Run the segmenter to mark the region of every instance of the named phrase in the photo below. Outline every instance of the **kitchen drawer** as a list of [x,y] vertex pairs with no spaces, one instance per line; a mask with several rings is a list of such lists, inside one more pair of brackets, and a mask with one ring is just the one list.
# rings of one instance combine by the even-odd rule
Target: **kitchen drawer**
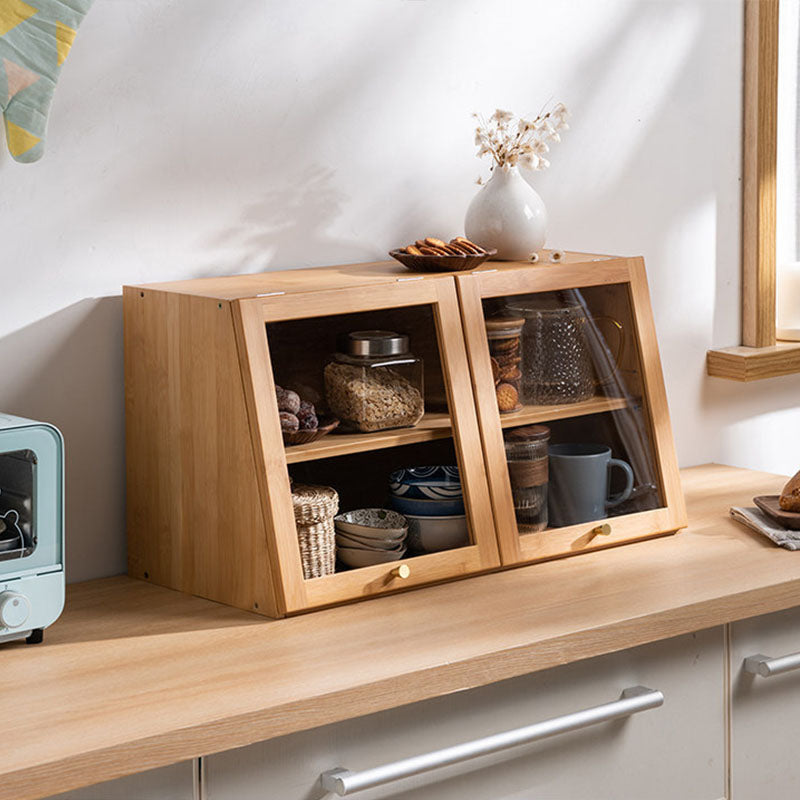
[[797,744],[800,739],[800,669],[765,677],[747,672],[744,667],[745,659],[759,654],[774,658],[800,652],[800,608],[737,622],[732,625],[731,660],[732,710],[731,757],[731,792],[733,800],[760,800],[766,796],[781,800],[800,796],[800,761],[797,757]]
[[642,685],[664,692],[664,706],[642,711],[626,719],[606,722],[355,793],[359,800],[520,800],[538,797],[549,800],[716,800],[724,796],[724,664],[722,628],[716,628],[458,693],[208,757],[206,763],[207,800],[318,800],[328,797],[319,784],[320,773],[338,767],[358,771],[617,700],[624,688]]
[[49,800],[194,800],[194,775],[197,761],[186,761],[174,765],[140,773],[123,778],[52,796]]

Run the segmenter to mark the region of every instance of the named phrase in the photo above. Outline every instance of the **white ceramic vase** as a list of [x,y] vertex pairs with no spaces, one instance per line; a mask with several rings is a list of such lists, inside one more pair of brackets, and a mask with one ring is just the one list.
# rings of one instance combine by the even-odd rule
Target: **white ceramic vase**
[[495,167],[490,179],[480,190],[471,202],[466,214],[465,225],[466,237],[486,248],[496,248],[498,252],[495,258],[502,260],[527,260],[531,253],[542,249],[545,243],[547,219],[546,209],[540,196],[521,175],[517,166],[506,169]]

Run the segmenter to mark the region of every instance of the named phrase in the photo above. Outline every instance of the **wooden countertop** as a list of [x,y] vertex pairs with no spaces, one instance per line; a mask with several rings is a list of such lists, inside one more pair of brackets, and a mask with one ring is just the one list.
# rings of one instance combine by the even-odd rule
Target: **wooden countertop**
[[780,549],[728,519],[729,505],[746,503],[753,495],[779,492],[785,478],[728,467],[709,465],[682,471],[690,522],[689,530],[671,536],[277,621],[273,621],[121,576],[69,587],[66,611],[37,647],[13,644],[0,647],[0,709],[4,743],[0,753],[0,800],[36,798],[215,752],[740,619],[800,605],[800,554]]

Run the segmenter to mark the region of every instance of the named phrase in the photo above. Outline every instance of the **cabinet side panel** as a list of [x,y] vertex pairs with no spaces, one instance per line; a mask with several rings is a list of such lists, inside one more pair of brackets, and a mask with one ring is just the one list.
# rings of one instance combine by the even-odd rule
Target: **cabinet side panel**
[[128,572],[133,577],[148,579],[158,584],[181,590],[187,589],[182,567],[180,536],[183,526],[181,497],[180,442],[175,403],[179,396],[174,384],[177,338],[177,305],[175,297],[160,292],[144,292],[126,287],[124,291],[124,341],[126,425],[126,468]]
[[687,526],[687,518],[667,400],[665,387],[644,263],[642,257],[630,260],[633,309],[639,334],[641,358],[645,391],[649,406],[650,418],[665,499],[672,521],[670,526],[674,531]]
[[152,581],[224,603],[270,615],[276,615],[274,592],[270,577],[263,520],[231,314],[229,303],[189,296],[147,291],[126,295],[126,391],[128,418],[128,501],[129,573],[136,578],[148,576]]

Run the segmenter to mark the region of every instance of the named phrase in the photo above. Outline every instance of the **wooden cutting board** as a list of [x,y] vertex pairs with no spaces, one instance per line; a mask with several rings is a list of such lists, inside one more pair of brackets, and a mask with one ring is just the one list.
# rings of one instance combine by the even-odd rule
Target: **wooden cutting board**
[[779,507],[779,495],[766,495],[752,498],[756,505],[768,516],[786,528],[794,530],[800,530],[800,513],[784,511]]

